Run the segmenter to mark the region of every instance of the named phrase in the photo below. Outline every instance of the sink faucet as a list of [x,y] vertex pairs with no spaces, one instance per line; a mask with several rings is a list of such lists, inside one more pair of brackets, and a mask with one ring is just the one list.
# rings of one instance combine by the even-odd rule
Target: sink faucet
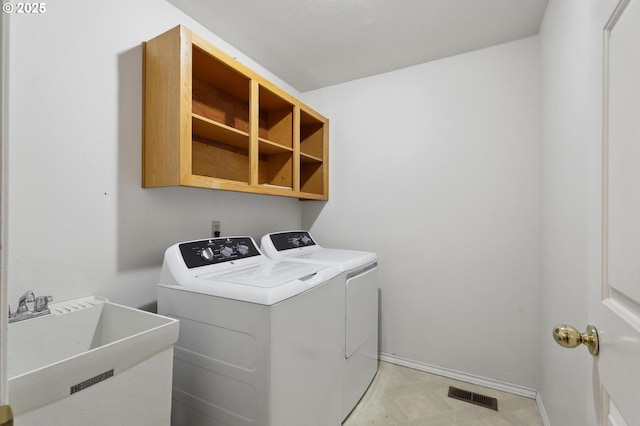
[[27,303],[28,302],[34,302],[35,298],[34,293],[31,291],[26,291],[19,299],[18,304],[17,313],[21,313],[28,312],[29,310]]
[[[49,302],[53,301],[53,296],[41,296],[35,297],[34,292],[29,290],[20,297],[18,301],[18,306],[16,312],[12,313],[9,306],[9,321],[10,323],[45,315],[50,313],[50,309],[47,307]],[[33,308],[29,309],[29,303],[33,303]]]

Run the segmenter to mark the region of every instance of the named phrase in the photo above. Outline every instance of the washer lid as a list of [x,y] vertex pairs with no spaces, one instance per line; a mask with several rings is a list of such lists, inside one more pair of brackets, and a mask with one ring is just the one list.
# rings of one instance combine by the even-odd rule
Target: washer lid
[[259,264],[254,264],[227,269],[223,271],[206,273],[196,276],[180,288],[195,293],[226,298],[265,305],[272,305],[302,293],[326,282],[340,274],[339,269],[323,265],[268,260]]
[[336,268],[319,264],[304,264],[273,260],[259,252],[251,236],[237,236],[188,241],[172,245],[166,250],[159,282],[159,286],[260,304],[270,305],[294,296],[337,276],[341,272]]
[[261,288],[270,288],[279,286],[295,280],[305,280],[306,278],[315,274],[321,269],[318,265],[279,261],[267,261],[229,269],[221,271],[212,272],[196,275],[195,279],[200,279],[214,281],[218,281]]

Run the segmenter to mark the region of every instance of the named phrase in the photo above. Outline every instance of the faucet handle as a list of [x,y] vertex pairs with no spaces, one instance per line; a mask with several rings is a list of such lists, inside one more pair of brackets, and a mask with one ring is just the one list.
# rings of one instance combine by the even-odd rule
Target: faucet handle
[[29,291],[25,292],[19,299],[17,310],[17,313],[21,313],[26,312],[29,310],[27,303],[33,302],[35,301],[35,297],[33,292],[29,290]]
[[53,301],[53,297],[51,296],[39,296],[35,298],[35,304],[34,309],[36,312],[40,312],[46,309],[48,309],[48,303]]

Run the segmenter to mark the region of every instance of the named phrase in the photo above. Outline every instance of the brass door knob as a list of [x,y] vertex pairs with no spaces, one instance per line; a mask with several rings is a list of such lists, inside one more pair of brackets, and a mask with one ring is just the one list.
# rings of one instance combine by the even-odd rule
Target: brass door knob
[[13,415],[12,411],[11,406],[7,405],[1,405],[0,408],[0,426],[13,426]]
[[554,340],[560,345],[567,348],[574,348],[580,345],[581,343],[586,345],[590,353],[595,356],[598,355],[599,349],[598,333],[596,327],[592,325],[588,325],[585,333],[581,333],[573,326],[565,324],[554,326],[553,333]]

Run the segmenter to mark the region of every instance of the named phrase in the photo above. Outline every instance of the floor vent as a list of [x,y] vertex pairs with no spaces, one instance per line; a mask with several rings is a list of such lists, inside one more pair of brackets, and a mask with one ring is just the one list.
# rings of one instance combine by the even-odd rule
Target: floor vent
[[453,387],[449,387],[448,397],[471,403],[476,405],[498,411],[497,403],[497,399],[495,398],[476,393]]

